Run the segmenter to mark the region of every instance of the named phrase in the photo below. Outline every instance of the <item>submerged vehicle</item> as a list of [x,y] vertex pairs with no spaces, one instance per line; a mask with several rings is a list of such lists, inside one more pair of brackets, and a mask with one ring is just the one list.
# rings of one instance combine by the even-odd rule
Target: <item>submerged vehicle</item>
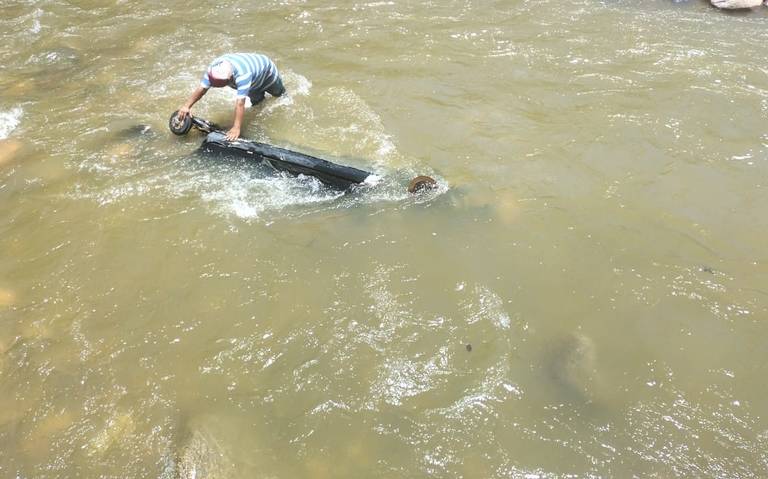
[[[307,175],[315,177],[325,184],[335,188],[345,190],[357,185],[374,185],[379,178],[373,173],[348,166],[338,164],[306,154],[253,141],[242,139],[229,141],[221,127],[200,118],[188,115],[182,120],[178,118],[178,111],[174,111],[169,120],[169,128],[175,135],[184,135],[194,128],[207,134],[202,146],[202,150],[251,158],[267,163],[275,169],[294,175]],[[427,176],[418,176],[409,182],[408,191],[414,193],[434,188],[438,185],[435,180]]]

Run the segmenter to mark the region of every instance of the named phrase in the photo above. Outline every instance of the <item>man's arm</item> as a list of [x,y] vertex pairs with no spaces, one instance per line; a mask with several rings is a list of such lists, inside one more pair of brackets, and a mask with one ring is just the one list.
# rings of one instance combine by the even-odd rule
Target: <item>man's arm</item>
[[227,133],[227,139],[230,141],[234,141],[239,137],[245,108],[245,98],[237,98],[236,101],[235,108],[234,123],[231,129]]
[[205,95],[208,90],[199,85],[193,92],[190,96],[187,101],[183,106],[179,108],[178,119],[184,119],[190,112],[191,107]]

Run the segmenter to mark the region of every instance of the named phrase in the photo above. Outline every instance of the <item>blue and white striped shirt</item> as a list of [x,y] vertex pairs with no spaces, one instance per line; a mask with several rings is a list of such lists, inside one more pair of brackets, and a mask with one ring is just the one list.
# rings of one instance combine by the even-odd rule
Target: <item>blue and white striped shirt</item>
[[[273,84],[278,77],[278,71],[276,66],[272,60],[266,56],[261,54],[245,53],[234,53],[223,55],[215,59],[211,64],[211,66],[223,60],[227,60],[233,66],[233,74],[234,82],[231,79],[228,86],[237,90],[237,98],[244,98],[248,95],[249,91],[257,91],[265,89]],[[201,86],[208,90],[211,86],[206,70],[201,81]]]

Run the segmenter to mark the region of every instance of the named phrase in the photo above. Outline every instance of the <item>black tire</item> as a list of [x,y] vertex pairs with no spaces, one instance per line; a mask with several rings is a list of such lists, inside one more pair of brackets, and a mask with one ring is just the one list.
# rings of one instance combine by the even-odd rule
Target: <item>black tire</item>
[[192,126],[192,119],[190,115],[188,115],[180,122],[177,117],[178,113],[178,110],[173,113],[169,119],[168,126],[172,133],[179,136],[184,135],[189,132]]

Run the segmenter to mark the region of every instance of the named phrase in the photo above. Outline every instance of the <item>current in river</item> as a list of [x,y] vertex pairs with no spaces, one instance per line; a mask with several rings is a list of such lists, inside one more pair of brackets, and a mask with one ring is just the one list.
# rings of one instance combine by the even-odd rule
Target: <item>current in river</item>
[[[767,8],[726,14],[696,0],[456,1],[418,2],[3,0],[0,12],[0,478],[381,478],[768,477],[768,132]],[[345,193],[328,187],[311,177],[283,175],[242,158],[209,157],[198,150],[204,135],[173,136],[167,118],[184,103],[212,59],[227,52],[260,52],[276,61],[287,91],[247,110],[241,136],[373,172],[380,183]],[[207,94],[191,112],[222,125],[231,124],[235,93],[220,88]],[[435,177],[439,188],[414,197],[404,187],[417,174]]]

